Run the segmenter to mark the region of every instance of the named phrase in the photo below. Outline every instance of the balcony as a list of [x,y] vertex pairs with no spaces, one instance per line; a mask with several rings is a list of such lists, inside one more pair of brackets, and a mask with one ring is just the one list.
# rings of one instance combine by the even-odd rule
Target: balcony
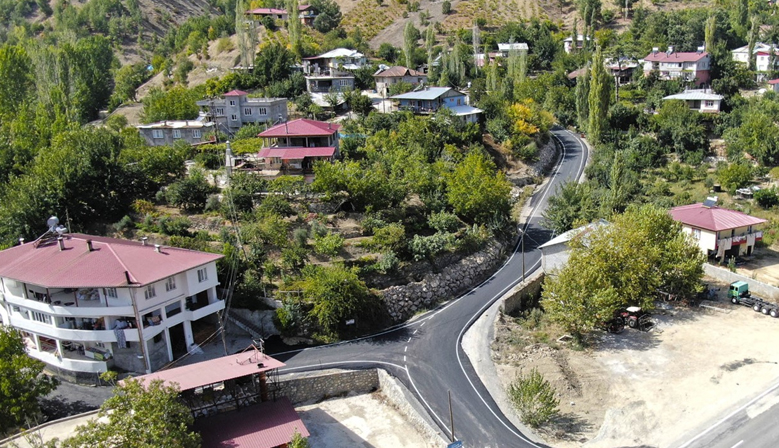
[[[23,318],[20,314],[15,313],[11,315],[11,325],[16,328],[56,339],[83,342],[97,342],[110,343],[117,342],[115,330],[91,330],[77,329],[59,328],[52,325]],[[129,328],[118,331],[123,331],[127,341],[136,342],[140,340],[138,330],[134,328]]]
[[225,302],[222,300],[218,300],[215,302],[207,305],[197,309],[191,310],[191,320],[197,320],[208,315],[215,313],[224,309],[225,307]]
[[[762,240],[763,236],[763,231],[756,231],[754,232],[742,235],[738,235],[731,237],[718,239],[717,244],[717,248],[721,245],[727,245],[727,240],[730,240],[731,247],[742,244],[747,244]],[[754,242],[749,240],[754,239]]]
[[57,316],[78,317],[101,317],[107,314],[110,309],[110,315],[131,316],[135,314],[132,305],[115,306],[111,305],[107,306],[94,301],[79,302],[77,306],[75,300],[64,302],[54,293],[51,302],[28,299],[12,293],[6,293],[4,296],[6,301],[11,304],[21,306],[33,310]]
[[105,361],[95,360],[88,357],[77,352],[72,352],[65,350],[61,357],[52,352],[46,351],[29,350],[28,354],[32,357],[44,362],[50,365],[74,372],[101,373],[108,370],[109,365],[112,361]]

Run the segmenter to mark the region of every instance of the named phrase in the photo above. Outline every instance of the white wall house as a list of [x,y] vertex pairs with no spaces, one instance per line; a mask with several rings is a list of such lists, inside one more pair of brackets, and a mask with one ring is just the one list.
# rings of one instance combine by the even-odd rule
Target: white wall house
[[710,55],[701,47],[695,52],[675,52],[671,45],[665,52],[661,52],[657,47],[653,48],[652,52],[643,59],[643,66],[645,77],[653,72],[657,73],[660,79],[667,80],[681,80],[694,83],[697,86],[710,83]]
[[685,102],[688,107],[701,113],[719,113],[721,109],[721,104],[724,98],[722,95],[718,95],[709,89],[694,89],[690,90],[685,90],[684,92],[664,97],[663,100],[680,100]]
[[569,244],[573,239],[583,237],[587,234],[600,227],[609,224],[606,220],[601,219],[587,225],[570,230],[559,235],[539,247],[542,253],[542,269],[546,275],[554,275],[567,264],[570,254],[570,248]]
[[210,334],[215,328],[215,313],[224,309],[224,302],[216,296],[217,279],[216,262],[221,255],[118,239],[77,234],[56,235],[49,232],[36,241],[25,243],[0,251],[0,315],[3,323],[22,331],[30,355],[46,363],[57,374],[77,380],[95,380],[96,375],[111,368],[138,373],[154,371],[186,353],[194,342],[198,332]]
[[[758,80],[764,79],[767,72],[774,70],[779,66],[779,48],[774,45],[761,42],[757,42],[754,46],[752,53],[754,59]],[[748,65],[750,56],[749,51],[749,45],[737,48],[731,51],[733,60],[744,65]],[[772,58],[772,52],[774,55]]]

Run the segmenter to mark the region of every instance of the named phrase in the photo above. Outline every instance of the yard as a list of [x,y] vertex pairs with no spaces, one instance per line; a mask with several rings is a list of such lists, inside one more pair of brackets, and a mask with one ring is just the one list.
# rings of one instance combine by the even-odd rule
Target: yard
[[590,349],[578,350],[557,342],[554,329],[541,327],[531,329],[518,319],[503,315],[496,324],[493,356],[499,377],[505,388],[519,372],[526,372],[534,366],[555,386],[560,402],[561,415],[554,424],[542,430],[541,434],[550,445],[564,447],[582,446],[591,447],[638,446],[665,447],[677,442],[690,430],[724,413],[742,401],[763,391],[779,374],[776,346],[764,342],[779,340],[779,321],[755,312],[748,308],[734,306],[725,300],[725,285],[719,285],[718,301],[706,303],[721,310],[673,305],[655,311],[658,326],[652,333],[626,329],[622,334],[599,333]]

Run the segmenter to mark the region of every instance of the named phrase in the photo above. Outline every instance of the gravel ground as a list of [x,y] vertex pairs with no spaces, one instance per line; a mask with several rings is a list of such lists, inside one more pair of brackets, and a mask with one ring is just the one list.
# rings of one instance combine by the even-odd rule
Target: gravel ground
[[69,383],[62,381],[58,387],[53,392],[39,400],[41,404],[42,410],[48,421],[55,420],[65,417],[90,411],[99,408],[102,403],[107,399],[112,396],[112,387],[98,386],[86,386]]

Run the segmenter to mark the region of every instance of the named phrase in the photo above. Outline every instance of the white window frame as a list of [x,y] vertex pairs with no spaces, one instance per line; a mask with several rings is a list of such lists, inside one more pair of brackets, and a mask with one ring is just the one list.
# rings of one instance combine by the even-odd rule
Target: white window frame
[[147,285],[146,289],[144,291],[144,296],[146,300],[148,300],[156,297],[156,290],[154,284],[149,284],[151,285]]
[[692,237],[696,240],[700,240],[701,238],[701,229],[692,229]]
[[31,320],[35,321],[40,323],[51,324],[51,316],[47,314],[36,311],[30,311],[30,316]]
[[172,133],[174,139],[180,139],[181,137],[181,130],[179,129],[174,129]]
[[167,280],[165,284],[166,292],[168,292],[172,291],[176,289],[176,283],[175,276],[170,276]]
[[234,114],[232,114],[231,117],[231,121],[238,121],[238,116]]
[[118,298],[117,288],[105,288],[105,296],[109,298]]
[[253,114],[252,108],[248,107],[245,107],[244,110],[244,115],[245,115],[249,116]]
[[155,139],[162,139],[164,138],[164,134],[162,130],[160,129],[153,129],[152,132],[152,138]]
[[714,107],[714,101],[710,100],[705,100],[705,107],[710,108]]
[[234,106],[236,105],[236,101],[234,100],[230,100],[229,103],[230,106]]
[[197,272],[198,282],[201,283],[208,280],[208,273],[207,268],[204,267],[197,270]]
[[263,107],[259,107],[259,115],[267,115],[267,108]]
[[224,109],[222,108],[215,108],[215,114],[218,115],[224,115]]
[[201,138],[201,130],[199,129],[193,129],[192,132],[192,138],[199,139]]

